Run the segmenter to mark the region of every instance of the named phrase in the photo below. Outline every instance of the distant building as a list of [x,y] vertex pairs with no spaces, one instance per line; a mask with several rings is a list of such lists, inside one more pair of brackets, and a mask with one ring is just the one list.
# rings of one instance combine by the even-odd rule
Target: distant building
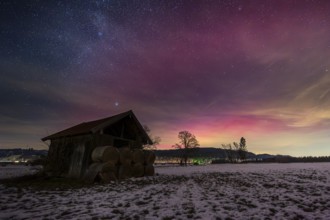
[[0,158],[0,163],[18,163],[23,162],[22,159],[22,155],[11,155],[7,157],[4,157]]
[[33,164],[35,162],[44,158],[46,154],[47,156],[47,151],[43,150],[33,150],[33,148],[25,149],[20,148],[16,148],[14,149],[0,149],[0,163],[8,164],[17,163]]
[[88,122],[85,122],[56,133],[46,137],[42,138],[42,141],[50,141],[48,156],[48,162],[46,168],[48,171],[55,175],[64,175],[69,177],[78,178],[82,177],[88,167],[91,163],[91,153],[95,147],[109,145],[119,148],[123,147],[136,148],[141,148],[146,144],[151,144],[153,143],[132,111],[128,111],[123,113],[110,117]]

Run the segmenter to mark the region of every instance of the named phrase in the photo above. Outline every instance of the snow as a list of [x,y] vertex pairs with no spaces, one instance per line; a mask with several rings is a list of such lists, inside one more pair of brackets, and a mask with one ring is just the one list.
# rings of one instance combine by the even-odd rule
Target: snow
[[330,168],[330,163],[272,163],[253,163],[249,164],[224,164],[201,166],[190,166],[186,167],[182,166],[167,166],[161,166],[161,165],[157,167],[157,173],[161,174],[172,175],[189,175],[197,173],[223,172],[238,172],[242,173],[251,172],[269,172],[278,170],[279,171],[288,172],[293,170],[312,169],[322,170],[326,170]]
[[202,166],[180,167],[175,166],[165,167],[156,167],[157,176],[130,179],[116,183],[115,182],[105,185],[95,185],[88,187],[62,190],[58,189],[38,190],[31,188],[18,188],[0,185],[1,202],[0,207],[0,219],[21,219],[25,218],[32,219],[53,218],[64,219],[95,219],[99,218],[114,219],[252,219],[330,219],[330,163],[299,163],[295,164],[225,164]]
[[0,179],[4,179],[16,177],[27,175],[30,175],[34,174],[39,171],[42,167],[40,166],[34,166],[16,165],[0,165]]

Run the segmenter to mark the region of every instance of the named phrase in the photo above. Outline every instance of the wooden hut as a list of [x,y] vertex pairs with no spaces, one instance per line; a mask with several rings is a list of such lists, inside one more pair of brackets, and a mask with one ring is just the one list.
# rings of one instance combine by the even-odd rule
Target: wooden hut
[[123,113],[110,117],[88,122],[85,122],[56,133],[43,138],[42,141],[50,141],[48,156],[48,162],[46,168],[52,175],[59,175],[74,178],[81,178],[84,174],[91,163],[91,153],[96,147],[109,145],[118,148],[128,147],[132,149],[141,149],[144,144],[152,144],[151,140],[141,125],[132,111],[128,111]]

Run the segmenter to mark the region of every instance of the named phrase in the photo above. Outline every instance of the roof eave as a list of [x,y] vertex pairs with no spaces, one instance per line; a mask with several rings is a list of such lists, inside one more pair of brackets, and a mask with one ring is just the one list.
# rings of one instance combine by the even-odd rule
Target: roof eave
[[112,124],[113,124],[128,116],[129,115],[131,115],[132,111],[133,110],[130,110],[121,114],[123,116],[116,118],[118,119],[114,120],[110,121],[110,120],[103,123],[91,129],[92,134],[93,133],[96,133],[101,130]]
[[67,135],[55,137],[50,137],[53,135],[45,137],[40,140],[44,141],[50,140],[51,141],[56,139],[67,138],[80,136],[85,135],[91,134],[91,132],[87,132],[89,133],[83,133],[71,135]]

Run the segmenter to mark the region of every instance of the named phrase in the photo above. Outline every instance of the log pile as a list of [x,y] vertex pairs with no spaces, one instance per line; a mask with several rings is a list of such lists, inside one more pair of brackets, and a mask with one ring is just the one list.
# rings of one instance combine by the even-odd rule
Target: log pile
[[153,165],[155,161],[155,154],[151,151],[142,150],[138,149],[132,150],[128,148],[117,148],[110,146],[104,146],[100,147],[96,147],[91,154],[92,162],[87,171],[84,178],[86,182],[93,182],[97,181],[105,183],[112,181],[124,179],[134,177],[153,176],[155,173],[154,167]]

